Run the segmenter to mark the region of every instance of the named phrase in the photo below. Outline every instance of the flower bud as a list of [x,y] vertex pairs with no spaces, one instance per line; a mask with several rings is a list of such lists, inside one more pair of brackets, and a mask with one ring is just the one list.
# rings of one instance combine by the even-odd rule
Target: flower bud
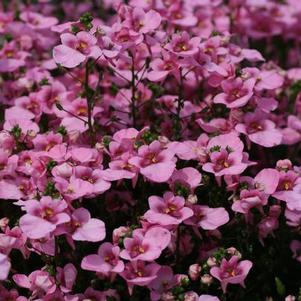
[[174,301],[176,300],[172,293],[170,292],[166,292],[165,294],[164,292],[161,296],[161,300],[164,301]]
[[296,299],[296,297],[291,295],[290,295],[286,297],[285,300],[286,301],[295,301]]
[[198,299],[198,295],[194,292],[190,291],[192,292],[186,292],[184,296],[184,301],[197,301]]
[[233,247],[229,247],[231,248],[227,248],[226,250],[228,254],[238,256],[236,257],[242,258],[242,256],[240,252],[235,248]]
[[198,279],[200,275],[201,270],[201,266],[200,265],[196,263],[197,264],[190,265],[188,275],[189,273],[189,277],[194,281]]
[[6,217],[2,218],[0,220],[0,227],[3,232],[4,232],[9,223],[9,219]]
[[113,242],[114,244],[118,244],[119,240],[124,237],[126,236],[130,229],[127,227],[123,227],[124,226],[114,229],[113,234]]
[[208,274],[204,274],[201,278],[201,283],[205,284],[206,285],[210,285],[213,281],[213,280],[212,276]]
[[187,202],[190,204],[196,204],[198,200],[197,196],[193,194],[190,194],[187,199]]
[[212,267],[216,265],[217,263],[216,259],[213,257],[209,257],[207,260],[207,265],[210,267]]

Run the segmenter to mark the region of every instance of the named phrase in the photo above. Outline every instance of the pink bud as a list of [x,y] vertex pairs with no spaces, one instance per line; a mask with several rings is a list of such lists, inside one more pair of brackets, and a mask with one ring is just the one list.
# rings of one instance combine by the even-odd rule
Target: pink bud
[[3,217],[5,218],[0,219],[0,227],[3,232],[4,232],[9,223],[9,219],[7,217]]
[[196,263],[197,264],[190,265],[188,275],[189,273],[189,277],[194,281],[198,279],[200,275],[201,270],[201,266],[200,265]]
[[187,202],[190,204],[196,204],[198,200],[197,196],[192,194],[190,194],[187,199]]
[[113,234],[113,243],[118,244],[118,243],[120,239],[121,238],[125,237],[129,231],[129,227],[122,227],[124,226],[114,229]]
[[185,293],[184,297],[184,301],[197,301],[198,299],[198,295],[194,292],[189,292]]
[[286,301],[295,301],[296,300],[295,296],[290,295],[286,297],[285,300]]
[[201,281],[203,284],[210,285],[213,281],[212,275],[211,277],[209,274],[204,274],[201,278]]
[[164,301],[175,301],[175,298],[171,292],[166,292],[168,293],[163,293],[161,296],[161,300]]
[[208,266],[211,267],[215,266],[217,263],[216,259],[213,257],[209,257],[207,261]]
[[269,216],[277,218],[280,216],[281,212],[281,206],[279,205],[272,205],[269,210]]
[[235,248],[233,247],[229,247],[231,248],[227,248],[227,253],[234,256],[235,255],[239,257],[240,258],[242,258],[242,256],[240,252]]
[[290,160],[286,159],[284,160],[278,160],[276,164],[276,168],[279,170],[283,170],[286,171],[292,169],[292,162]]

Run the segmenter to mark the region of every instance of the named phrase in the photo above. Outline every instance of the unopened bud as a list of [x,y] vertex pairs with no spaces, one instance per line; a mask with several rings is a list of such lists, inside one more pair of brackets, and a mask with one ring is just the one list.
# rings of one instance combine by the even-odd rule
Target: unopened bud
[[201,266],[200,265],[196,263],[197,264],[190,265],[188,275],[189,273],[189,277],[194,281],[198,279],[200,275],[201,270]]
[[206,285],[210,285],[213,281],[213,280],[212,276],[208,274],[204,274],[201,278],[201,283],[205,284]]
[[190,204],[196,204],[198,200],[197,196],[193,194],[190,194],[187,199],[187,202]]

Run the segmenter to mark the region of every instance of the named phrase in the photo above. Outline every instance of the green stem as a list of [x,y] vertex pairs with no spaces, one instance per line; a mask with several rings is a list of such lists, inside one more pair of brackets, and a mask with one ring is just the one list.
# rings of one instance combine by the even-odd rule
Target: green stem
[[181,123],[181,119],[180,114],[184,104],[183,90],[184,86],[183,83],[183,79],[182,68],[180,68],[180,82],[178,95],[176,112],[175,117],[174,125],[175,133],[175,138],[176,140],[180,140],[181,136],[181,127],[182,129]]
[[136,99],[136,90],[135,77],[134,60],[133,55],[132,58],[132,62],[131,71],[132,75],[131,84],[131,95],[132,93],[131,100],[131,113],[133,121],[133,127],[136,128],[137,124],[137,116]]
[[180,254],[180,245],[181,233],[180,224],[177,229],[176,242],[176,255],[175,253],[176,259],[176,270],[179,270]]
[[87,102],[88,114],[88,126],[90,138],[90,145],[93,146],[95,145],[95,134],[92,121],[93,102],[94,92],[90,87],[89,84],[90,65],[90,61],[88,61],[86,65],[85,78],[84,86],[85,94]]

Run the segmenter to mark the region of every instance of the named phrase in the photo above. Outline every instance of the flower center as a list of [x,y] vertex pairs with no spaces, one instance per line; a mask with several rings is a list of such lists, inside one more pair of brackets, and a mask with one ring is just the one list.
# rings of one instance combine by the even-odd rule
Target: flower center
[[45,219],[53,217],[54,213],[54,210],[51,208],[45,208],[42,214],[42,217]]
[[292,182],[287,180],[286,182],[285,180],[283,184],[284,190],[291,190],[292,186]]

